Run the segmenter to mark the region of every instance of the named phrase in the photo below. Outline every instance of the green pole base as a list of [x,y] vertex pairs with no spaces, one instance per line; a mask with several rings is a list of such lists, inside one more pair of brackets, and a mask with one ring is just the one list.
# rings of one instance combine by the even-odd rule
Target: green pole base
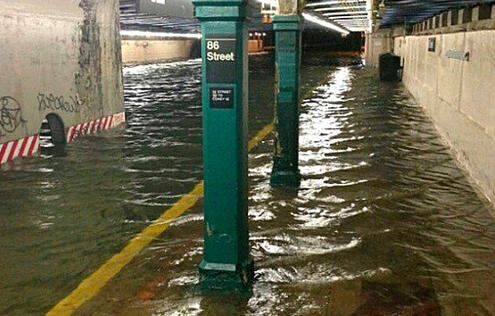
[[254,261],[251,256],[247,261],[237,265],[232,264],[212,263],[206,262],[204,259],[199,265],[200,278],[199,280],[201,290],[234,291],[245,291],[250,289],[254,279]]
[[270,181],[271,186],[276,187],[292,187],[296,188],[300,186],[301,181],[301,177],[299,171],[274,170],[272,173]]

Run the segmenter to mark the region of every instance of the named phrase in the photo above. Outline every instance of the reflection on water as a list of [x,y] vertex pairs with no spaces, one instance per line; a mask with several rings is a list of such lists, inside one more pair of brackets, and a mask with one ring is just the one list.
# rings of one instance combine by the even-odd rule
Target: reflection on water
[[[314,89],[302,104],[300,165],[303,181],[299,190],[272,189],[269,185],[273,141],[265,141],[250,154],[250,220],[252,253],[256,263],[256,280],[251,294],[200,293],[197,288],[197,266],[202,252],[202,207],[201,202],[181,218],[127,267],[92,301],[81,308],[75,315],[491,315],[495,313],[495,227],[489,205],[475,193],[437,135],[430,121],[399,85],[376,82],[376,73],[362,68],[357,59],[330,59],[325,56],[305,56],[303,70],[303,90]],[[2,206],[0,210],[1,248],[0,315],[39,315],[67,294],[86,276],[123,246],[130,238],[201,179],[200,61],[178,63],[132,67],[125,69],[127,129],[82,139],[69,149],[66,157],[26,160],[20,171],[0,171]],[[261,128],[273,118],[273,61],[266,55],[251,60],[250,135]]]

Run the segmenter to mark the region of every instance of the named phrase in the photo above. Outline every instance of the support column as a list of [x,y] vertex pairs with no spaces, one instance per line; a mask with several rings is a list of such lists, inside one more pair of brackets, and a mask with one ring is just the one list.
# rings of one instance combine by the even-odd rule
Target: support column
[[299,159],[299,125],[300,103],[300,75],[301,53],[301,36],[302,20],[301,15],[297,14],[291,15],[278,15],[273,18],[273,28],[275,32],[276,42],[276,119],[277,130],[276,131],[276,149],[271,180],[271,186],[281,186],[296,187],[300,186]]
[[252,282],[254,275],[253,260],[249,253],[247,179],[248,83],[248,49],[246,20],[248,8],[248,0],[194,0],[197,18],[201,21],[203,71],[202,80],[204,177],[205,188],[204,207],[204,250],[203,259],[199,266],[201,288],[206,289],[229,290],[248,287]]

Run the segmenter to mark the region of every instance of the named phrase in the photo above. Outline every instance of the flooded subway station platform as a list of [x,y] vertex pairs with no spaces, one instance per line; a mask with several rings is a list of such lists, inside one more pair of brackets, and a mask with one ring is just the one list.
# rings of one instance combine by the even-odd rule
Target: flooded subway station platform
[[[363,68],[361,58],[339,58],[323,54],[307,53],[303,55],[300,130],[300,167],[302,178],[300,189],[274,189],[269,184],[274,140],[270,135],[249,153],[249,211],[250,241],[256,268],[252,293],[201,293],[198,284],[197,264],[201,260],[203,243],[201,199],[138,255],[91,300],[76,311],[73,315],[492,315],[495,311],[495,229],[492,206],[473,188],[438,135],[430,119],[399,83],[376,82],[377,71]],[[126,67],[124,73],[127,127],[79,139],[64,155],[23,160],[0,172],[2,204],[0,218],[2,237],[0,315],[40,315],[45,313],[119,250],[133,237],[202,180],[201,127],[201,60],[192,61]],[[269,55],[250,58],[250,138],[273,121],[273,59]]]
[[495,315],[495,128],[495,80],[495,2],[488,0],[411,1],[242,0],[17,0],[0,2],[0,316],[166,316],[191,315],[474,316]]

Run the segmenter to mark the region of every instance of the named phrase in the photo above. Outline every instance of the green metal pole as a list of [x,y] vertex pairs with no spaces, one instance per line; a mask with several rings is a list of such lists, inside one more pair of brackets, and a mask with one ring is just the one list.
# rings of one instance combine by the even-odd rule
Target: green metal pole
[[204,248],[203,261],[199,264],[201,288],[206,289],[230,290],[248,287],[252,282],[254,275],[254,264],[249,249],[248,218],[247,150],[248,116],[248,61],[246,20],[249,8],[247,0],[195,0],[196,14],[201,23],[203,72],[202,78],[203,128],[203,148],[205,195],[204,200]]
[[300,75],[301,53],[301,30],[302,24],[301,15],[287,15],[275,16],[273,19],[273,28],[275,32],[276,48],[275,52],[276,64],[276,81],[277,85],[276,98],[276,149],[272,174],[271,179],[271,185],[277,187],[299,187],[300,183],[299,162],[299,124],[300,102]]

